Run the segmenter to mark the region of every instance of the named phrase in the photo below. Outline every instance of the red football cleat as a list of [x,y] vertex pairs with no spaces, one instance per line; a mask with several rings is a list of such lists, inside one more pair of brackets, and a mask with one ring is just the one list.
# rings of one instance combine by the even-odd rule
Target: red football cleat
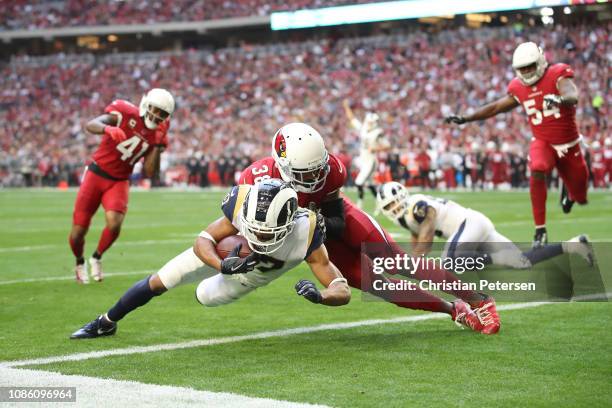
[[484,334],[495,334],[499,332],[501,324],[499,315],[496,309],[495,301],[493,297],[487,295],[483,295],[486,296],[473,310],[483,327],[481,331]]
[[483,326],[479,318],[470,307],[467,303],[459,299],[458,299],[452,303],[453,307],[451,316],[453,321],[460,327],[464,326],[478,332],[482,332]]

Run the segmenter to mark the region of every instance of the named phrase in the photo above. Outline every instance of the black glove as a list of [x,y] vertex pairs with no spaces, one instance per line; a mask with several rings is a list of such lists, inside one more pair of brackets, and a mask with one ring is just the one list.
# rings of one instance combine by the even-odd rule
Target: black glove
[[323,240],[324,242],[326,239],[326,230],[325,217],[319,212],[317,212],[316,215],[316,221],[317,225],[322,233],[324,237]]
[[316,287],[314,283],[308,280],[300,280],[295,286],[296,291],[298,295],[303,296],[308,300],[312,302],[317,304],[322,302],[322,295]]
[[445,118],[445,122],[448,124],[452,123],[461,125],[462,124],[466,123],[466,119],[463,116],[459,115],[450,115]]
[[244,258],[238,257],[242,244],[238,244],[230,253],[226,258],[222,260],[221,265],[221,273],[229,275],[236,274],[245,273],[253,270],[255,266],[259,261],[256,253],[254,252]]
[[563,103],[563,97],[559,95],[555,94],[548,94],[543,97],[543,105],[546,110],[549,110]]

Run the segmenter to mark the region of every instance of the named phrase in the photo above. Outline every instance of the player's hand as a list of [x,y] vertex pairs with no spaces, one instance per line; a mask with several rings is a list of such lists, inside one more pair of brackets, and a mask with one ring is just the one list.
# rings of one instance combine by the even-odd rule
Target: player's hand
[[124,132],[121,128],[112,126],[106,126],[104,129],[104,133],[110,137],[111,139],[117,143],[120,143],[126,140],[127,138],[126,134]]
[[314,283],[308,280],[300,280],[295,286],[297,294],[304,297],[308,300],[316,304],[321,303],[323,299],[321,294]]
[[168,135],[166,131],[161,131],[157,130],[155,134],[155,146],[161,147],[165,149],[166,147],[167,149],[168,141]]
[[326,229],[325,218],[322,213],[319,211],[317,212],[316,213],[316,223],[318,227],[324,236],[323,241],[325,241],[326,237]]
[[449,124],[452,123],[461,125],[462,124],[466,123],[466,119],[463,116],[459,115],[450,115],[445,118],[445,123]]
[[562,96],[555,94],[548,94],[544,96],[543,101],[544,107],[547,111],[558,105],[562,104]]
[[239,254],[242,244],[238,244],[230,253],[226,258],[222,260],[221,265],[221,273],[230,275],[235,274],[245,273],[253,270],[259,261],[256,253],[254,252],[244,258],[240,258]]

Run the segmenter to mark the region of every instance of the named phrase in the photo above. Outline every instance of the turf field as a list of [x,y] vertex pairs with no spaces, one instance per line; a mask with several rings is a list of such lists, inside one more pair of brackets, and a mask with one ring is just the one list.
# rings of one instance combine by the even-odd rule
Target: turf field
[[[345,407],[468,406],[612,406],[612,305],[600,302],[502,305],[502,331],[496,336],[488,337],[459,329],[446,317],[402,309],[385,303],[364,301],[357,291],[348,307],[328,308],[312,304],[295,295],[293,286],[300,278],[312,278],[304,265],[234,304],[206,310],[194,300],[194,285],[183,286],[155,299],[120,322],[117,336],[87,341],[69,341],[69,334],[105,310],[133,283],[162,266],[169,259],[191,245],[198,232],[218,216],[222,192],[133,192],[121,237],[104,257],[106,281],[78,287],[72,279],[73,260],[67,241],[75,191],[5,190],[0,195],[0,385],[22,385],[35,381],[63,381],[77,385],[77,402],[94,406],[121,406],[133,391],[147,386],[122,382],[129,381],[183,388],[151,387],[171,394],[178,405],[193,403],[201,405],[290,406],[289,402]],[[490,216],[500,232],[516,241],[530,241],[533,236],[528,193],[456,193],[444,195]],[[569,217],[562,214],[556,203],[556,194],[550,194],[548,227],[551,240],[562,240],[586,231],[595,241],[612,242],[612,193],[591,193],[589,206],[576,208]],[[94,251],[104,219],[99,212],[87,237],[86,255]],[[381,217],[379,221],[400,239],[406,235]],[[120,381],[97,382],[90,377],[115,379]],[[161,396],[147,405],[165,405]],[[47,372],[55,372],[80,377],[61,377]],[[602,270],[610,269],[610,264],[599,263]],[[136,402],[144,403],[147,397],[137,397]],[[374,209],[370,198],[365,209]],[[612,282],[605,282],[609,293]]]

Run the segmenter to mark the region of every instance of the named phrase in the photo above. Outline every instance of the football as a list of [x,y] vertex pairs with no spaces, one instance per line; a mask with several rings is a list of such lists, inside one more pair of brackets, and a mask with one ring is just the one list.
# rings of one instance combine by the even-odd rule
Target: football
[[252,252],[249,247],[247,240],[243,236],[239,235],[233,235],[223,238],[216,246],[216,251],[219,257],[223,259],[228,256],[233,249],[239,244],[243,244],[240,251],[238,255],[242,258],[246,257]]

